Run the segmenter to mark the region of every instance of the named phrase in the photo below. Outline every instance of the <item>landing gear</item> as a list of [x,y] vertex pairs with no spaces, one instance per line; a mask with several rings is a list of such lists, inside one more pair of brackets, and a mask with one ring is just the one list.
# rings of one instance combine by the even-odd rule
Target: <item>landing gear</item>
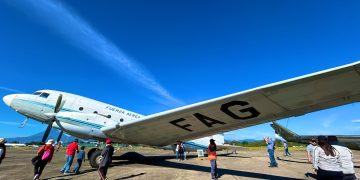
[[[94,153],[91,153],[89,160],[90,166],[93,168],[98,168],[101,160],[102,159],[101,152],[100,150],[96,149],[97,150],[92,152]],[[94,147],[93,149],[95,149]]]
[[96,145],[96,148],[93,148],[88,151],[87,156],[91,167],[94,168],[98,168],[102,157],[101,155],[101,151],[100,147],[101,143],[99,140]]

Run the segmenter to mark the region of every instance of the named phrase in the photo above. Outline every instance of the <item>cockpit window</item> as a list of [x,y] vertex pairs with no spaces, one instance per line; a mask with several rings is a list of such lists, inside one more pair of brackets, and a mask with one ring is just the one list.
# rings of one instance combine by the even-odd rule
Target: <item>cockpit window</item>
[[40,94],[40,97],[46,98],[50,95],[49,94],[44,92]]
[[43,92],[36,91],[38,92],[33,93],[33,95],[39,95]]

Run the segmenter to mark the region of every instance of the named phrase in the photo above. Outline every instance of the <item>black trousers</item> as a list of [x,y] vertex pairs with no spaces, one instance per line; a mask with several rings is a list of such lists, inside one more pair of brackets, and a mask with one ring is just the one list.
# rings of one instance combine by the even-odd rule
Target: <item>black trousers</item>
[[38,174],[39,176],[41,175],[43,170],[45,167],[47,163],[47,161],[39,160],[39,161],[34,167],[34,175]]
[[319,169],[317,172],[317,180],[341,180],[343,179],[343,175],[342,171],[330,171]]
[[100,176],[101,180],[105,180],[106,178],[107,171],[109,166],[102,166],[104,167],[99,167],[98,172]]

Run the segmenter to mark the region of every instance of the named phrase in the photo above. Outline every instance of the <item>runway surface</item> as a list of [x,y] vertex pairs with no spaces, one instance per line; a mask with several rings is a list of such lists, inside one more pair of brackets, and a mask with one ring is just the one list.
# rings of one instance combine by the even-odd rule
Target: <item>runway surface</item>
[[[195,153],[190,153],[187,160],[183,161],[176,161],[172,151],[148,149],[148,147],[143,149],[121,150],[115,153],[116,157],[108,171],[108,179],[154,179],[158,180],[181,179],[195,180],[210,179],[210,165],[207,159],[200,160]],[[311,164],[306,163],[306,152],[302,151],[292,152],[292,157],[283,157],[280,149],[276,154],[279,158],[278,160],[279,168],[268,168],[269,161],[266,150],[262,149],[257,151],[242,151],[235,154],[230,154],[225,151],[221,152],[218,158],[218,170],[221,177],[219,179],[229,180],[236,179],[276,179],[280,180],[301,179],[313,179]],[[33,175],[33,167],[30,161],[32,157],[36,154],[37,149],[27,148],[9,148],[6,157],[0,166],[0,179],[32,179]],[[87,160],[83,165],[81,169],[81,173],[76,175],[75,174],[65,176],[59,172],[65,161],[65,151],[61,150],[60,152],[56,152],[52,161],[46,167],[40,179],[73,179],[86,180],[99,179],[96,169],[91,169]],[[360,175],[360,151],[354,151],[355,170],[358,176]],[[74,161],[72,170],[77,162]]]

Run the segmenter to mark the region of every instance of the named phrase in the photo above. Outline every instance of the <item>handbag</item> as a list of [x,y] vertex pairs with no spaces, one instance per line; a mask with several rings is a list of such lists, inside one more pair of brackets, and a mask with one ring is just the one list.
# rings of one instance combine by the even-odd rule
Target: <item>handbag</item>
[[35,166],[39,163],[40,159],[40,157],[38,156],[36,156],[32,158],[31,161],[34,166]]

